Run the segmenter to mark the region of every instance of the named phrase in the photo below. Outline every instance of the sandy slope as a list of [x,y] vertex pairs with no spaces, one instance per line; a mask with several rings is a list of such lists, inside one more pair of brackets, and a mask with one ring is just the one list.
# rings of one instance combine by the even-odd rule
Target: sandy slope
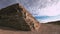
[[48,24],[41,24],[41,29],[40,27],[39,31],[32,31],[34,32],[30,31],[20,31],[9,28],[4,27],[0,27],[0,34],[60,34],[60,26],[56,25]]

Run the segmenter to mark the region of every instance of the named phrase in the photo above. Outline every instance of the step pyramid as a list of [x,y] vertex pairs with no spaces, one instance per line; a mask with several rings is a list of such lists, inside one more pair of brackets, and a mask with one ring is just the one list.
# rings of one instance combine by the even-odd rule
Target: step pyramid
[[7,7],[0,9],[0,26],[10,27],[13,28],[24,31],[29,31],[38,30],[40,28],[40,24],[28,11],[22,6],[17,3],[12,5],[11,5]]

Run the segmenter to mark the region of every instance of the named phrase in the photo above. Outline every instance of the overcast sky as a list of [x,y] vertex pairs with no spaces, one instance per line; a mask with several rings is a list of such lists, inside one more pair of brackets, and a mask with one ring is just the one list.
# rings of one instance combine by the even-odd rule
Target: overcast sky
[[18,3],[17,0],[0,0],[0,9],[3,8],[7,7],[8,6],[13,4]]
[[38,18],[36,18],[36,19],[41,22],[45,22],[43,23],[54,21],[60,20],[60,0],[20,0],[20,3],[23,3],[21,4],[27,8],[27,10],[29,10],[32,15]]
[[[60,14],[60,6],[59,8],[60,4],[59,0],[21,0],[20,2],[26,7],[27,7],[30,12],[35,15],[44,16],[55,16]],[[52,13],[54,14],[51,14]]]
[[[50,16],[50,17],[55,16],[56,18],[51,18],[51,19],[50,18],[43,17],[42,19],[39,19],[42,20],[44,23],[45,21],[51,21],[51,20],[60,20],[60,18],[58,18],[58,14],[60,16],[60,0],[0,0],[0,9],[16,3],[19,3],[24,6],[31,14],[36,17],[36,16],[40,16],[41,18],[42,16]],[[57,17],[56,16],[57,16]],[[44,18],[44,19],[43,18]],[[46,18],[46,19],[45,18]],[[57,18],[58,18],[58,19]],[[44,19],[45,19],[45,20]]]

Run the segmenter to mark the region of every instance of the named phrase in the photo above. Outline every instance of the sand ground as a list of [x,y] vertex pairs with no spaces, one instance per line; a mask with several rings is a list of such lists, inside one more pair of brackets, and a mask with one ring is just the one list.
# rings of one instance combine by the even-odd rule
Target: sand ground
[[58,25],[46,24],[41,24],[41,26],[39,30],[37,31],[22,31],[18,30],[20,31],[13,29],[4,27],[0,27],[0,34],[60,34],[60,26]]

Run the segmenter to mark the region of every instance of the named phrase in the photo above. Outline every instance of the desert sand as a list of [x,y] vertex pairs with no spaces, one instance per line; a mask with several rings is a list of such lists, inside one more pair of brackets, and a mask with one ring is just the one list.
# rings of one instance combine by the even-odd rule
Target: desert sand
[[47,24],[43,24],[39,25],[41,26],[39,30],[37,31],[22,31],[10,28],[0,26],[0,34],[60,34],[60,26],[59,25]]

